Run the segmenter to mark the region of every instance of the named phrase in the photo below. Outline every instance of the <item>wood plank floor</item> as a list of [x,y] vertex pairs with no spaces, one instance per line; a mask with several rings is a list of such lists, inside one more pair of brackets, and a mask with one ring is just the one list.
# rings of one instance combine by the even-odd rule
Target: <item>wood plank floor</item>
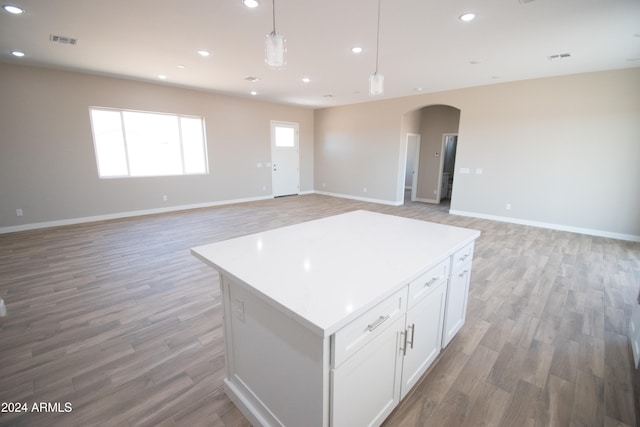
[[[445,207],[410,202],[398,208],[313,194],[205,209],[0,235],[0,296],[6,300],[8,316],[0,319],[0,402],[11,403],[62,403],[62,412],[0,413],[1,426],[246,426],[250,425],[222,392],[224,368],[220,296],[215,272],[189,254],[190,247],[357,209],[365,209],[482,230],[476,245],[466,324],[424,379],[384,423],[389,426],[637,426],[632,387],[632,372],[627,340],[627,323],[640,286],[640,244],[505,223],[448,215]],[[63,412],[66,401],[71,404],[71,412]]]

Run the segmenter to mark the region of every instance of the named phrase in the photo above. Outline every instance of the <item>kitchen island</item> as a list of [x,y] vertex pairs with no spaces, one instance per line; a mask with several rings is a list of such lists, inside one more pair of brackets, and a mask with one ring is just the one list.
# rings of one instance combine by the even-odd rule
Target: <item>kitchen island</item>
[[478,231],[366,211],[355,211],[193,248],[192,253],[219,272],[223,303],[226,371],[225,392],[254,426],[378,426],[422,376],[445,345],[453,338],[464,322],[474,241],[480,235]]

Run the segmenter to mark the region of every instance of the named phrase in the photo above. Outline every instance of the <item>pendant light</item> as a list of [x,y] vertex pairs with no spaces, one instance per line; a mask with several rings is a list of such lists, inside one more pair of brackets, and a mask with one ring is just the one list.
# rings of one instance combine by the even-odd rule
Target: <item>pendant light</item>
[[378,73],[379,51],[380,20],[380,6],[381,0],[378,0],[377,30],[376,49],[376,65],[375,72],[370,76],[369,81],[369,94],[372,96],[383,95],[384,76]]
[[275,0],[273,0],[273,31],[267,35],[265,42],[265,61],[268,66],[274,68],[283,68],[286,62],[285,59],[285,40],[283,35],[276,33],[275,16]]

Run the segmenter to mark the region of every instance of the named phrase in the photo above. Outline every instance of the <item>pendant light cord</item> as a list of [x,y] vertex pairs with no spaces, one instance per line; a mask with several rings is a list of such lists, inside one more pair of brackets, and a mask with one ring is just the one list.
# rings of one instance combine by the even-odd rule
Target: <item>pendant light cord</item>
[[381,0],[378,0],[378,6],[377,25],[377,29],[376,50],[376,65],[375,72],[377,75],[378,69],[379,49],[379,45],[380,25],[380,8]]
[[272,11],[273,25],[273,29],[272,34],[276,34],[276,29],[275,12],[275,0],[273,0],[272,3]]

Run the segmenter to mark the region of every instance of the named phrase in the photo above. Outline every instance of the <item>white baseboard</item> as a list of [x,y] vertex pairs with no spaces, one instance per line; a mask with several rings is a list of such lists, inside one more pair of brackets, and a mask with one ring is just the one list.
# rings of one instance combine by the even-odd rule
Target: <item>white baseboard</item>
[[640,235],[636,235],[612,232],[564,225],[526,220],[522,219],[490,215],[472,212],[453,210],[449,210],[449,214],[485,219],[517,224],[537,227],[570,232],[601,237],[611,238],[621,240],[636,242],[640,242]]
[[132,217],[195,209],[240,203],[270,199],[274,196],[259,196],[261,197],[245,198],[228,200],[176,206],[142,210],[131,211],[118,213],[93,216],[35,223],[25,224],[16,226],[0,227],[0,234],[37,229],[92,222]]
[[404,202],[392,201],[357,196],[321,191],[314,191],[315,194],[318,194],[330,196],[355,200],[374,203],[389,205],[396,206],[401,206]]
[[432,199],[416,198],[415,201],[420,202],[434,204],[439,204],[439,203],[436,199]]

